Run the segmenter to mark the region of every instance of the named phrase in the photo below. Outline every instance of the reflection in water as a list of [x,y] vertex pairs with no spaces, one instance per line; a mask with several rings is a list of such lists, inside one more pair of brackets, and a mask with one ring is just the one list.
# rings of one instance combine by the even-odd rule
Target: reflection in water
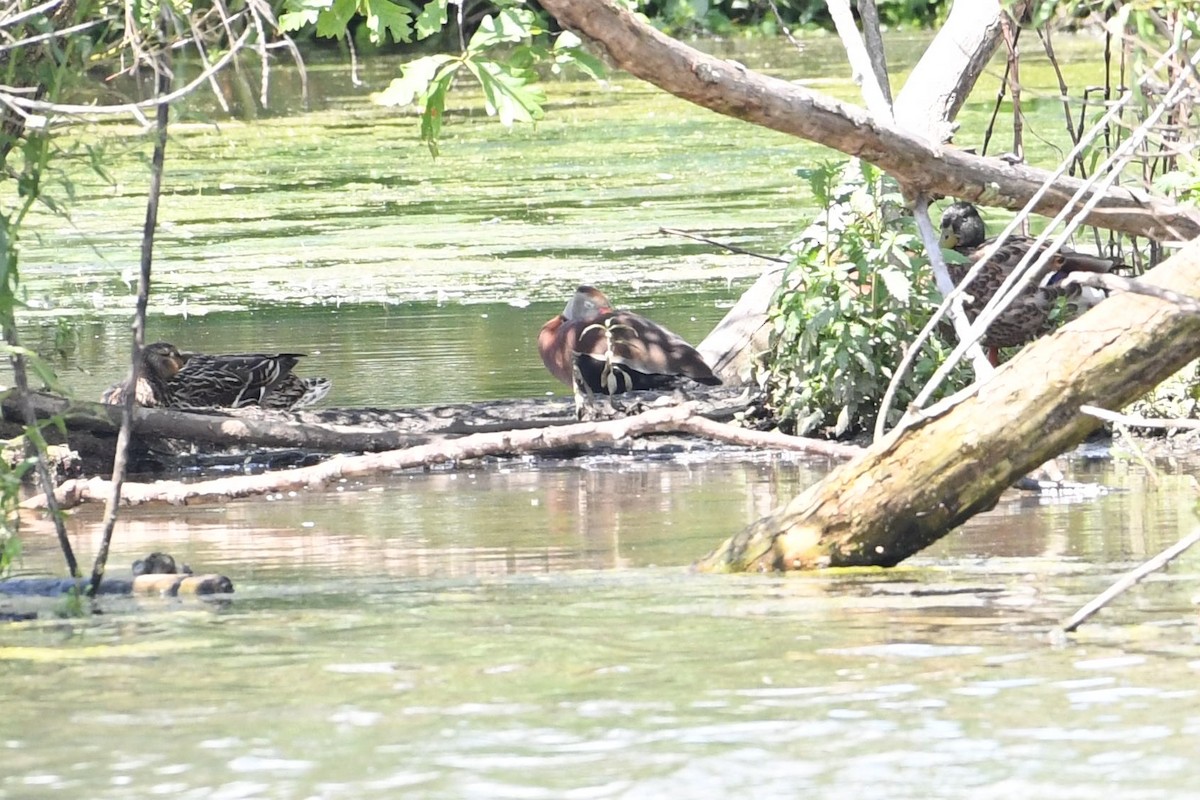
[[[310,580],[338,577],[475,577],[688,563],[818,477],[821,467],[778,456],[752,458],[724,457],[695,462],[665,461],[635,462],[628,458],[588,459],[581,466],[536,461],[435,472],[407,472],[368,482],[344,482],[328,491],[297,492],[184,509],[147,507],[128,510],[118,528],[113,563],[121,565],[153,550],[167,550],[198,568],[271,580],[284,573]],[[101,529],[99,508],[86,508],[72,518],[73,544],[82,559],[97,551]],[[27,561],[55,560],[52,541],[47,536],[27,552]]]
[[[1076,461],[1070,466],[1117,489],[1093,501],[1044,505],[1015,496],[897,569],[845,571],[785,577],[695,575],[682,568],[732,532],[806,486],[830,465],[743,456],[653,461],[607,458],[573,463],[499,462],[448,471],[407,473],[281,497],[175,509],[131,508],[119,532],[114,564],[158,548],[233,577],[238,590],[228,605],[149,598],[105,601],[100,617],[18,624],[0,629],[0,677],[8,691],[0,734],[7,747],[0,796],[345,797],[373,795],[456,798],[872,796],[927,797],[1095,796],[1105,791],[1164,800],[1189,796],[1200,777],[1194,757],[1200,628],[1191,599],[1200,576],[1187,561],[1118,602],[1068,643],[1057,646],[1049,632],[1143,548],[1157,549],[1192,521],[1190,483],[1169,475],[1146,493],[1140,471]],[[87,508],[72,517],[72,538],[85,559],[96,547],[99,511]],[[25,569],[51,568],[57,559],[49,533],[26,535]]]

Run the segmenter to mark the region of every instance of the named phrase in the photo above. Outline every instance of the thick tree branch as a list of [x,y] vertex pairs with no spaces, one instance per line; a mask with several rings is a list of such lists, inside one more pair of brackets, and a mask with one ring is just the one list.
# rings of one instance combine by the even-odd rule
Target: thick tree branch
[[[665,36],[609,0],[546,0],[541,4],[565,26],[600,43],[618,66],[680,97],[718,112],[819,143],[871,162],[893,175],[909,192],[959,197],[992,206],[1021,208],[1052,174],[1047,171],[945,148],[876,119],[861,108],[846,104],[789,82],[750,71],[740,64],[707,55]],[[1137,190],[1113,187],[1086,219],[1089,224],[1161,240],[1188,241],[1200,235],[1200,211],[1178,207]],[[1058,177],[1033,209],[1041,214],[1056,214],[1084,183],[1074,178]]]

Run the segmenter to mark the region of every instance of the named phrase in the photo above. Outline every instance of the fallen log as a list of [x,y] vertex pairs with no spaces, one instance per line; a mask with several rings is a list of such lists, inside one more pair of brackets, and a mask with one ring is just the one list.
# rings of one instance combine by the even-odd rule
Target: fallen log
[[[1200,317],[1168,300],[1126,293],[1109,299],[1056,332],[1029,345],[988,379],[922,413],[917,422],[883,437],[858,458],[839,467],[783,507],[745,529],[698,563],[703,570],[784,570],[859,565],[891,566],[924,548],[978,512],[991,508],[1005,489],[1036,466],[1080,442],[1102,422],[1080,410],[1084,404],[1121,408],[1200,355]],[[1200,243],[1199,239],[1142,277],[1144,282],[1186,295],[1200,287]]]
[[[652,409],[631,417],[614,420],[476,434],[400,450],[356,456],[336,456],[317,465],[296,469],[196,482],[158,481],[152,484],[125,482],[122,491],[122,505],[134,505],[151,502],[182,504],[196,501],[233,498],[306,487],[317,487],[340,479],[492,456],[553,452],[598,443],[612,443],[657,432],[690,431],[712,438],[721,438],[742,446],[767,447],[845,457],[858,453],[859,448],[830,442],[749,431],[696,416],[704,404],[694,401],[682,405]],[[64,509],[86,502],[104,502],[111,490],[110,481],[100,478],[69,480],[56,489],[56,498]],[[22,509],[40,509],[46,506],[44,494],[22,502]]]
[[[239,462],[249,455],[254,463],[292,465],[311,462],[310,454],[381,452],[423,445],[435,445],[443,440],[476,433],[534,429],[577,422],[572,399],[554,397],[457,404],[397,410],[363,409],[312,409],[295,412],[273,411],[254,408],[183,411],[173,409],[135,408],[133,433],[141,472],[160,472],[185,463],[194,463],[193,453],[206,454],[206,464],[222,461],[216,454],[235,452]],[[30,393],[37,417],[61,419],[67,436],[52,426],[44,431],[49,441],[67,440],[83,461],[78,470],[86,475],[109,471],[120,423],[121,407],[68,399],[51,393]],[[749,405],[738,389],[697,386],[685,396],[652,392],[628,393],[621,402],[629,407],[697,401],[697,412],[717,420],[728,420]],[[16,396],[10,393],[0,401],[0,433],[18,434],[24,426]]]

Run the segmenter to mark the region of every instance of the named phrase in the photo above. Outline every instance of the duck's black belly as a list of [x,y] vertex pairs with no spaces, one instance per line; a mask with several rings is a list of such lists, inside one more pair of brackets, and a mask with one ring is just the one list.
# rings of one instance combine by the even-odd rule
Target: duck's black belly
[[607,394],[616,394],[631,391],[671,389],[681,380],[680,376],[643,372],[619,362],[611,362],[580,354],[575,360],[578,370],[584,384],[593,392]]

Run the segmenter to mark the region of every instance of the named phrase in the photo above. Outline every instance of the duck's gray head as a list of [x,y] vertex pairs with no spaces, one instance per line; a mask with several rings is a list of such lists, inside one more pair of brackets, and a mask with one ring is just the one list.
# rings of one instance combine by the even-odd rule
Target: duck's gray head
[[941,246],[953,249],[973,249],[984,243],[986,236],[986,230],[983,220],[978,211],[972,204],[959,201],[947,207],[943,213],[941,223]]
[[562,316],[569,321],[590,319],[612,310],[610,302],[606,295],[594,287],[584,285],[579,286],[576,293],[566,306]]

